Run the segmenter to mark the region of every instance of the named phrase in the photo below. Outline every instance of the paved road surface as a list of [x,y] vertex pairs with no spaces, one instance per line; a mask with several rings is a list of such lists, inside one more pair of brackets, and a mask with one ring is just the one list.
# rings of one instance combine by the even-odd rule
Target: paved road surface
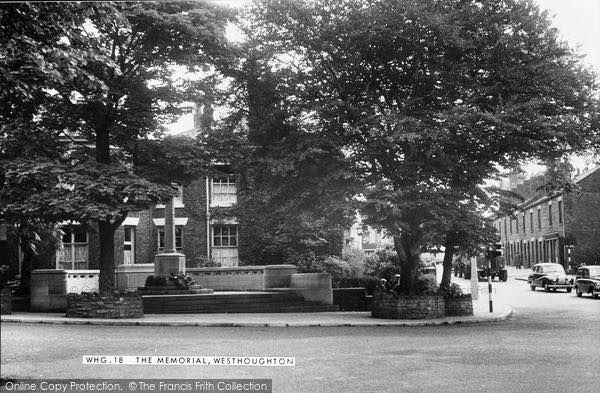
[[[514,317],[503,323],[430,327],[316,328],[216,328],[184,327],[128,327],[2,324],[1,377],[106,378],[273,378],[273,392],[593,392],[600,391],[600,301],[589,298],[578,298],[573,294],[532,292],[525,282],[511,279],[506,283],[494,283],[495,297],[514,306]],[[80,364],[83,354],[167,355],[295,356],[297,365],[292,368],[170,366],[92,366]],[[481,290],[488,287],[482,283]]]

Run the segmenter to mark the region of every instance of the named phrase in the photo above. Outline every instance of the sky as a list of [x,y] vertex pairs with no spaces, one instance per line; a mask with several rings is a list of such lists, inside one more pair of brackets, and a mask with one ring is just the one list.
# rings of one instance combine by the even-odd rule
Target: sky
[[[555,26],[559,29],[562,39],[566,40],[572,47],[579,48],[579,53],[586,55],[584,62],[591,66],[600,76],[600,0],[535,0],[542,9],[548,10]],[[181,117],[178,122],[168,125],[169,132],[175,133],[191,129],[193,125],[193,115],[189,114]],[[238,6],[244,3],[244,0],[214,0],[232,6]],[[235,33],[235,29],[231,29],[230,38],[234,40],[239,39]],[[581,162],[576,162],[577,166],[586,165]],[[537,171],[533,167],[530,171]]]
[[569,42],[573,47],[580,45],[581,53],[586,54],[586,62],[594,67],[597,72],[600,73],[600,0],[536,0],[540,7],[549,11],[551,16],[554,15],[554,24],[559,30],[563,38]]

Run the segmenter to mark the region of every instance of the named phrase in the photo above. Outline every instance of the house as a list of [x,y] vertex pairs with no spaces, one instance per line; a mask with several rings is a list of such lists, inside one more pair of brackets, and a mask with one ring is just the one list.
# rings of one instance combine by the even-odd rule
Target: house
[[[176,250],[186,255],[186,266],[191,267],[205,265],[209,262],[215,262],[224,267],[234,267],[239,265],[238,238],[239,230],[238,222],[232,211],[237,202],[237,176],[228,174],[227,165],[218,165],[220,176],[202,178],[184,186],[178,186],[179,192],[174,201],[175,210]],[[164,249],[165,205],[157,205],[150,209],[130,212],[122,224],[115,232],[115,266],[153,263],[155,254]],[[37,269],[93,270],[99,268],[99,238],[95,225],[82,225],[75,221],[61,223],[61,228],[64,233],[62,240],[62,248],[55,252],[53,247],[47,247],[51,252],[40,252],[32,268]],[[0,245],[2,264],[11,265],[15,275],[20,275],[24,270],[23,254],[17,239],[6,235],[6,226],[2,226]],[[181,137],[193,137],[196,131],[192,130],[177,135]]]
[[362,218],[358,213],[356,221],[349,229],[344,231],[343,237],[344,239],[343,254],[349,253],[352,250],[362,250],[366,256],[372,255],[377,251],[381,249],[393,246],[393,238],[385,233],[383,230],[378,230],[372,227],[363,224]]
[[[239,265],[238,240],[238,222],[230,210],[237,204],[237,189],[236,178],[233,174],[219,177],[205,177],[185,186],[179,186],[179,195],[174,199],[175,215],[175,247],[178,252],[185,254],[187,267],[194,267],[204,264],[211,259],[224,267],[234,267]],[[125,220],[115,233],[115,265],[145,264],[153,263],[154,255],[164,248],[165,205],[158,205],[148,210],[130,212]],[[93,229],[70,223],[66,223],[61,227],[64,232],[62,249],[57,252],[55,265],[56,269],[82,270],[99,268],[98,236]]]
[[537,176],[527,180],[521,179],[510,187],[511,190],[525,196],[526,200],[518,205],[518,207],[512,214],[497,218],[495,224],[500,236],[505,255],[509,264],[530,267],[539,262],[549,262],[560,263],[566,268],[584,263],[589,264],[600,264],[600,165],[578,176],[574,180],[581,190],[570,193],[559,192],[549,193],[541,193],[536,190],[544,183],[543,176]]

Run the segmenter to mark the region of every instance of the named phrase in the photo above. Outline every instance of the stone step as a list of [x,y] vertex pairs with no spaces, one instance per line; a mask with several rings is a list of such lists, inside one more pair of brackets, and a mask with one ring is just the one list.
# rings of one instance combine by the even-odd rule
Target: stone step
[[189,302],[216,303],[256,303],[283,302],[299,300],[303,300],[302,297],[294,293],[267,293],[259,292],[255,293],[249,292],[241,292],[237,294],[234,292],[227,292],[225,293],[215,292],[211,294],[166,294],[152,295],[142,294],[143,298],[149,301],[178,302],[184,301]]
[[144,314],[199,314],[204,313],[208,314],[215,313],[280,313],[325,312],[335,312],[340,310],[337,305],[323,305],[319,304],[315,305],[295,305],[284,305],[264,307],[234,308],[202,309],[171,308],[167,310],[161,308],[155,309],[151,308],[147,309],[144,305]]
[[314,312],[337,311],[338,306],[326,305],[313,301],[306,301],[300,296],[294,293],[281,291],[283,292],[217,292],[210,294],[196,295],[192,294],[164,295],[143,295],[144,312],[149,314],[156,313],[233,313],[286,312]]
[[148,289],[142,288],[138,289],[138,291],[142,296],[147,295],[167,295],[190,294],[209,294],[215,292],[211,289],[201,288],[193,288],[163,289],[157,288],[152,288]]

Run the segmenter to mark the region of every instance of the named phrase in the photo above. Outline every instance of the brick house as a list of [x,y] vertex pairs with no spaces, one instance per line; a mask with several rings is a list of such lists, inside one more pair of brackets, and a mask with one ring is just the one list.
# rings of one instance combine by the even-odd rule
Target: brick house
[[[233,175],[214,178],[205,178],[194,182],[184,187],[179,187],[179,195],[175,199],[176,250],[186,255],[186,263],[190,268],[211,259],[225,267],[238,266],[238,222],[231,213],[231,209],[237,202],[237,192],[236,179]],[[131,212],[115,233],[115,265],[140,264],[152,263],[155,254],[164,247],[164,228],[165,222],[164,205],[158,205],[148,210]],[[57,252],[55,268],[60,269],[99,269],[98,237],[93,229],[66,223],[62,228],[65,233],[63,240],[63,249]]]
[[600,264],[600,165],[583,174],[574,179],[581,190],[570,193],[541,194],[536,192],[537,188],[544,183],[543,177],[537,176],[510,188],[526,198],[511,215],[497,218],[495,224],[500,235],[505,255],[510,265],[521,264],[526,267],[530,267],[539,262],[550,262],[561,263],[566,269],[571,265],[577,266],[582,263]]

